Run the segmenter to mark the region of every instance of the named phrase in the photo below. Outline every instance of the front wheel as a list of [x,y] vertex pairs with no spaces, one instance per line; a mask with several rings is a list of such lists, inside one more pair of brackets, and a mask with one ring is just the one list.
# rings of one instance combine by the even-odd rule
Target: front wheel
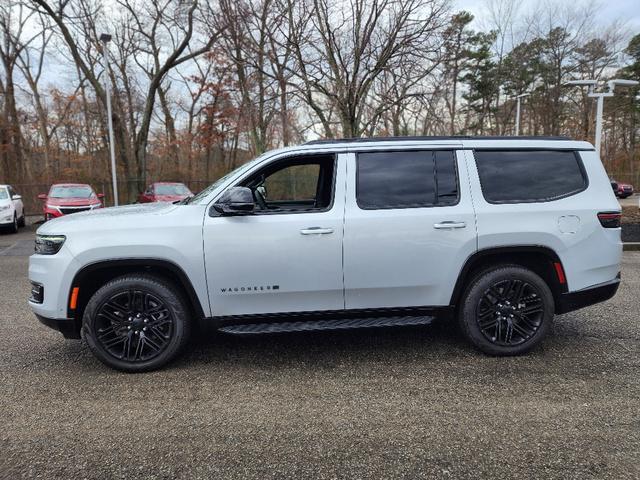
[[470,283],[465,291],[458,318],[462,331],[468,340],[484,353],[501,356],[522,354],[534,348],[548,333],[554,316],[554,302],[552,293],[546,283],[535,273],[525,268],[514,265],[504,265],[480,273]]
[[171,283],[155,276],[143,274],[132,274],[123,276],[110,281],[102,287],[91,297],[84,312],[82,334],[94,354],[100,361],[113,368],[128,372],[140,372],[158,369],[174,358],[186,345],[190,332],[190,323],[187,306],[182,296]]
[[12,224],[10,224],[9,229],[10,233],[17,233],[19,228],[19,226],[17,216],[15,213],[14,215]]

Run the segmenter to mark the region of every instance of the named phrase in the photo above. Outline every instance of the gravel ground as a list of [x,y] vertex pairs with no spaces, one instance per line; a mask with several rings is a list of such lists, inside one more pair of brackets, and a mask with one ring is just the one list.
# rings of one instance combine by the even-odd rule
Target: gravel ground
[[[557,318],[552,336],[535,353],[519,358],[490,358],[471,350],[447,325],[334,333],[272,335],[249,338],[215,335],[195,343],[187,354],[164,371],[137,375],[119,374],[101,365],[79,341],[65,341],[61,335],[39,324],[27,308],[27,256],[0,256],[0,290],[3,300],[0,315],[0,478],[216,478],[346,478],[496,478],[619,479],[640,477],[640,308],[640,252],[624,252],[623,283],[616,298],[606,303]],[[0,235],[0,252],[19,240],[31,240],[32,228],[17,235]]]

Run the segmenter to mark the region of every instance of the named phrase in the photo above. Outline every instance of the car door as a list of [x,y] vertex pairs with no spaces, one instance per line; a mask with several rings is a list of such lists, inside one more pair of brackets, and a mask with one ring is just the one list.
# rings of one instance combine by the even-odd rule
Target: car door
[[363,151],[352,153],[348,160],[348,186],[345,216],[344,260],[345,304],[347,309],[438,306],[448,305],[458,275],[465,261],[476,249],[477,241],[475,215],[470,194],[468,177],[464,155],[453,148],[440,147],[440,150]]
[[339,155],[295,155],[276,159],[247,174],[233,185],[251,188],[258,204],[255,211],[248,215],[222,216],[211,207],[205,218],[203,227],[206,274],[212,311],[215,316],[337,310],[344,309],[342,266],[342,248],[345,182],[345,163]]

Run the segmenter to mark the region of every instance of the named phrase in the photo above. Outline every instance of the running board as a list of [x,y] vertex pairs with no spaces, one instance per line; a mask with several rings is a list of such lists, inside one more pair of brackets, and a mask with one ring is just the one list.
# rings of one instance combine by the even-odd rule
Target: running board
[[399,326],[405,326],[428,325],[434,320],[434,316],[397,316],[395,317],[367,318],[351,319],[337,319],[317,320],[286,322],[262,323],[230,325],[217,329],[221,332],[232,334],[245,335],[269,333],[301,332],[331,330],[342,330],[362,328],[369,328]]

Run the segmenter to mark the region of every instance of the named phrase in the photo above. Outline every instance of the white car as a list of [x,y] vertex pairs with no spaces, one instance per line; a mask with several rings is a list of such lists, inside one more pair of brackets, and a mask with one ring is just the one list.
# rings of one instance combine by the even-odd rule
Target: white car
[[75,339],[82,334],[95,355],[107,365],[125,371],[146,371],[162,366],[183,349],[196,323],[235,334],[425,324],[438,317],[457,321],[469,342],[490,355],[519,355],[536,346],[550,330],[554,315],[612,298],[619,286],[622,249],[619,206],[601,162],[592,144],[560,138],[501,138],[419,137],[315,142],[266,153],[225,176],[194,197],[177,204],[157,203],[84,212],[47,222],[37,231],[36,252],[30,259],[31,307],[42,322]]
[[7,229],[14,233],[18,233],[18,228],[25,225],[24,206],[23,207],[22,197],[16,193],[14,189],[9,185],[0,185],[0,228]]

